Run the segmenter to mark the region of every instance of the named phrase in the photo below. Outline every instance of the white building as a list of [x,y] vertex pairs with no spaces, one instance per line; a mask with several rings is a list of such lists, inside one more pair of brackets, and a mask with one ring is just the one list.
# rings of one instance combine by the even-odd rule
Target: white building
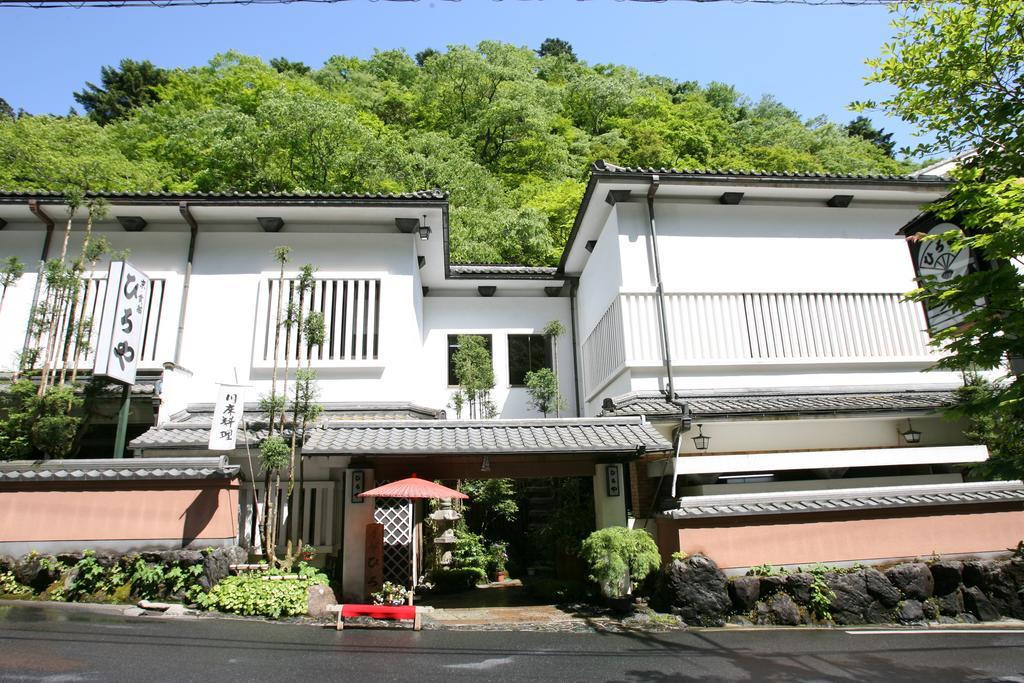
[[[370,520],[387,518],[399,548],[410,532],[408,517],[354,497],[376,481],[417,474],[437,478],[592,476],[598,525],[636,524],[657,532],[664,550],[707,550],[725,566],[741,566],[750,555],[690,534],[683,516],[698,503],[783,495],[803,500],[842,488],[869,500],[894,486],[956,493],[965,485],[956,465],[985,459],[985,447],[967,445],[958,425],[940,417],[961,377],[926,370],[935,360],[922,310],[900,296],[914,287],[914,268],[899,229],[948,188],[940,177],[867,177],[635,170],[597,164],[558,268],[449,264],[446,195],[436,191],[394,195],[105,195],[111,213],[95,229],[156,281],[142,357],[130,449],[136,457],[205,455],[217,383],[246,384],[247,418],[257,423],[256,399],[270,391],[278,269],[271,252],[279,244],[292,248],[284,277],[291,282],[305,262],[318,267],[310,309],[324,312],[328,339],[310,357],[293,343],[278,356],[281,364],[307,363],[318,372],[326,418],[305,444],[307,509],[316,510],[302,536],[340,559],[346,592],[359,593],[363,584],[363,529]],[[0,256],[16,255],[31,266],[59,254],[65,210],[58,195],[0,194]],[[449,352],[459,334],[485,335],[494,355],[496,420],[469,422],[454,419]],[[30,272],[9,292],[0,315],[0,358],[10,370],[21,347],[37,281]],[[530,408],[520,379],[527,370],[555,364],[568,407],[559,418],[544,418]],[[672,435],[682,421],[684,404],[710,443],[698,451],[687,430],[675,459]],[[809,544],[820,560],[880,559],[867,542],[839,551]],[[948,552],[994,550],[991,533],[973,545],[948,541],[927,549]],[[232,459],[251,480],[245,442],[255,446],[255,428],[241,434]],[[541,331],[552,319],[565,325],[555,358]],[[105,271],[99,268],[85,309],[102,296]],[[68,252],[77,255],[84,219],[77,217]],[[914,555],[928,541],[906,540],[903,555]],[[791,552],[761,562],[807,561]],[[903,432],[920,432],[919,442],[909,444]],[[987,507],[971,524],[991,521]],[[663,347],[662,305],[669,360]],[[664,400],[670,385],[677,400]]]

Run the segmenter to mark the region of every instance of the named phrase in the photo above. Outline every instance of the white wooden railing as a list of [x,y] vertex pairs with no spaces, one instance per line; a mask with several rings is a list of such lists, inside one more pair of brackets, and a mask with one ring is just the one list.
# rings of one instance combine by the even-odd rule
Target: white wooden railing
[[[789,363],[907,362],[928,360],[931,356],[923,311],[919,304],[905,301],[900,293],[672,293],[665,296],[669,343],[674,365]],[[596,391],[620,366],[632,364],[654,364],[662,362],[657,300],[654,292],[620,294],[582,345],[587,393]]]
[[[76,349],[76,340],[79,324],[84,320],[91,320],[91,332],[79,358],[79,369],[92,370],[95,349],[98,339],[104,298],[107,287],[107,279],[104,275],[83,278],[83,286],[79,292],[79,298],[73,318],[69,305],[59,321],[53,338],[56,344],[56,355],[50,366],[59,368],[63,366],[63,347],[70,327],[71,337],[68,358],[69,367],[73,365]],[[157,353],[164,310],[165,279],[154,279],[148,304],[147,323],[139,359],[139,367],[159,367],[166,358],[158,358]],[[43,348],[51,349],[49,335],[44,333],[41,340]],[[41,358],[36,361],[36,367],[41,367],[45,360]]]
[[[284,480],[277,492],[276,513],[277,533],[279,550],[285,550],[287,539],[301,539],[304,543],[314,546],[318,552],[329,552],[333,551],[335,482],[327,481],[305,482],[302,492],[305,497],[303,533],[298,531],[298,502],[299,488],[297,483],[289,497],[287,492],[288,482]],[[243,481],[240,491],[240,541],[247,545],[252,531],[252,484]],[[257,482],[260,519],[264,508],[263,483]],[[257,527],[255,542],[251,546],[257,549],[261,547],[261,531]]]
[[[312,292],[300,297],[297,279],[285,279],[283,290],[282,312],[292,303],[302,308],[304,320],[313,311],[318,311],[324,315],[325,331],[325,344],[309,347],[300,343],[294,327],[290,336],[282,327],[277,361],[289,360],[303,362],[309,357],[314,366],[342,366],[377,361],[380,356],[381,279],[366,279],[316,279]],[[254,347],[254,366],[259,367],[271,367],[274,362],[274,325],[280,293],[277,278],[268,278],[262,282],[256,313],[256,337]]]

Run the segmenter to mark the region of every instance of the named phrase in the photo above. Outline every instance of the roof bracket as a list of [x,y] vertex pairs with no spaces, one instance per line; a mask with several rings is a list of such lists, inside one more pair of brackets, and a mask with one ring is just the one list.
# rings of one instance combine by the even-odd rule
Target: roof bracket
[[257,219],[264,232],[271,233],[280,232],[284,224],[283,218],[279,217],[258,217]]
[[144,230],[148,224],[146,220],[140,216],[117,216],[116,218],[122,227],[127,232],[140,232]]
[[724,205],[736,205],[740,204],[744,196],[744,192],[724,192],[721,196],[719,202]]
[[486,286],[480,285],[482,286],[478,286],[478,293],[483,297],[490,297],[494,295],[498,287],[491,285]]
[[604,201],[613,207],[616,203],[629,201],[631,197],[631,190],[609,190]]
[[849,207],[854,197],[853,195],[834,195],[826,202],[828,207],[837,208],[845,208]]
[[562,286],[548,286],[543,288],[545,293],[549,297],[555,297],[559,296],[562,290]]

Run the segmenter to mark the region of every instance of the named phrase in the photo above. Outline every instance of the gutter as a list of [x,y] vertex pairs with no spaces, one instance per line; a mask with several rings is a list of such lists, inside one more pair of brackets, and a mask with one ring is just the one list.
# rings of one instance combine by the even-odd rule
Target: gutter
[[40,258],[37,276],[22,350],[22,357],[19,361],[18,366],[19,373],[24,362],[24,357],[31,343],[32,333],[32,322],[38,304],[41,291],[45,266],[55,226],[54,222],[43,210],[36,199],[29,199],[28,206],[32,214],[45,224],[46,232]]
[[190,238],[182,292],[182,299],[180,307],[178,324],[173,361],[175,366],[180,366],[181,355],[186,315],[195,248],[198,231],[198,225],[190,211],[188,202],[182,201],[179,205],[179,211],[190,228]]

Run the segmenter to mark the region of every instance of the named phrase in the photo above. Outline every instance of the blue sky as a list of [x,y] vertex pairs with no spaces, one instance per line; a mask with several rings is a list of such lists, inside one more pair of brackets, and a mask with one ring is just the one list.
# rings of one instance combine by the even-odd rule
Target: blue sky
[[[337,4],[107,9],[0,9],[0,26],[4,26],[4,66],[0,72],[0,97],[32,113],[64,113],[74,104],[72,93],[87,80],[98,81],[100,67],[126,57],[149,60],[164,67],[204,64],[215,53],[231,49],[268,58],[280,55],[318,67],[332,53],[368,57],[374,50],[403,47],[412,54],[424,48],[496,39],[536,48],[546,36],[568,39],[581,59],[594,63],[623,63],[645,72],[686,80],[728,82],[755,99],[768,92],[806,117],[823,114],[842,123],[855,116],[845,108],[854,99],[885,96],[881,86],[864,86],[865,58],[876,55],[891,34],[889,12],[883,7],[673,3],[550,0],[376,2],[354,0]],[[874,113],[872,119],[894,133],[900,146],[911,143],[912,127]]]

